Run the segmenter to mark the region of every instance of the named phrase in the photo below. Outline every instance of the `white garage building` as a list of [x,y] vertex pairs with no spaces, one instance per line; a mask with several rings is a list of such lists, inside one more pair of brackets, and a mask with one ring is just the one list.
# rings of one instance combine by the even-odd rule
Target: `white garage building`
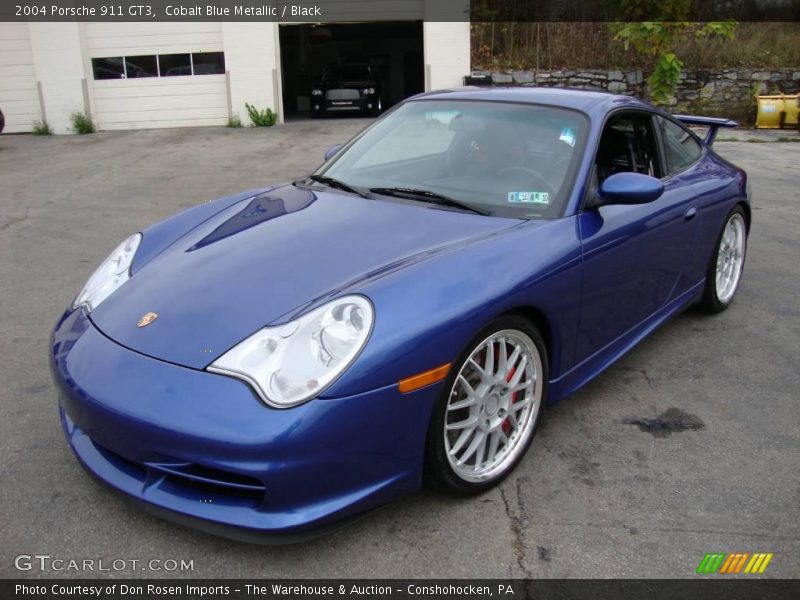
[[419,91],[460,85],[470,66],[470,23],[426,21],[426,10],[433,11],[436,0],[394,0],[372,4],[369,22],[359,21],[359,15],[337,14],[337,0],[318,0],[330,22],[321,23],[225,22],[187,21],[182,22],[0,23],[0,106],[6,117],[6,132],[30,132],[35,122],[46,120],[55,133],[69,133],[73,111],[87,112],[100,130],[215,125],[226,125],[229,116],[238,116],[248,124],[245,103],[277,111],[279,121],[308,113],[308,97],[314,81],[327,64],[353,62],[372,64],[381,74],[388,105]]

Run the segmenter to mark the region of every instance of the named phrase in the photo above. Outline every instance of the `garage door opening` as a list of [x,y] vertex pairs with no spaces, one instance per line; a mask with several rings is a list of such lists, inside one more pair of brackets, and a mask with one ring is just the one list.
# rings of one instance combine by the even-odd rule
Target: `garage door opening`
[[[320,115],[368,116],[378,112],[378,98],[381,112],[403,99],[424,90],[423,38],[421,21],[396,22],[281,25],[279,34],[281,57],[283,106],[285,119],[307,118]],[[330,96],[327,110],[313,109]],[[350,87],[359,91],[342,89],[331,94],[328,89]],[[316,95],[312,95],[312,90],[321,90]]]

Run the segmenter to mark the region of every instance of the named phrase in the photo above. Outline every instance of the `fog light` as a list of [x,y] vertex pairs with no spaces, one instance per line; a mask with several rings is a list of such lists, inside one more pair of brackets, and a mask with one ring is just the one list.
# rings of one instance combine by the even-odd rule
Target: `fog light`
[[368,109],[372,109],[373,108],[371,103],[368,103],[367,106]]
[[320,108],[320,106],[318,105],[314,105],[314,109],[317,110],[321,109]]

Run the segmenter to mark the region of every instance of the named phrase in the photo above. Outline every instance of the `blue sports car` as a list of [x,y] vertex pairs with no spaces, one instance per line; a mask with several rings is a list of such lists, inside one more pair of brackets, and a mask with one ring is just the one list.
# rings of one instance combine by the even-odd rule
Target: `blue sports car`
[[[322,165],[306,178],[201,204],[129,237],[100,265],[54,328],[50,355],[64,431],[81,464],[95,477],[164,517],[228,536],[257,541],[285,541],[315,535],[352,516],[419,489],[423,480],[458,495],[477,494],[499,483],[525,457],[546,404],[559,401],[591,380],[662,323],[691,305],[719,313],[731,304],[742,276],[751,212],[747,174],[711,150],[716,129],[736,125],[724,119],[670,116],[639,100],[605,93],[551,89],[464,89],[426,93],[401,103],[346,144],[329,149]],[[686,126],[705,126],[709,133],[702,139]]]

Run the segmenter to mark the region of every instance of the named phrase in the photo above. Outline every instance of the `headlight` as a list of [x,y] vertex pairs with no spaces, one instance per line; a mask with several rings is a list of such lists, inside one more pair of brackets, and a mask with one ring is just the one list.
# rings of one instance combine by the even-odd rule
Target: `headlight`
[[94,309],[130,278],[130,267],[142,238],[141,233],[136,233],[125,240],[104,260],[91,276],[73,303],[73,308],[83,305],[90,311]]
[[311,91],[311,95],[314,96],[321,96],[322,94],[322,90],[318,89],[312,89]]
[[343,297],[328,303],[284,325],[264,328],[243,341],[212,363],[206,370],[242,379],[249,383],[263,401],[273,407],[284,408],[297,405],[318,395],[338,378],[356,358],[368,340],[374,319],[372,304],[363,296],[352,295]]
[[370,95],[375,93],[375,88],[364,88],[366,89],[362,89],[361,91],[363,95]]

